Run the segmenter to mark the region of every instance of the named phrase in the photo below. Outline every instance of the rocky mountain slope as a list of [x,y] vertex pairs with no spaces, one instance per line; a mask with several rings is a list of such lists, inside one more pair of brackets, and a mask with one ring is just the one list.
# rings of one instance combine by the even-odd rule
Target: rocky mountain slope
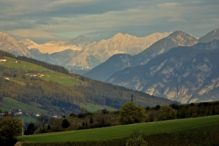
[[131,62],[132,56],[128,54],[116,54],[111,57],[106,61],[103,63],[102,63],[96,67],[84,74],[84,76],[91,78],[96,80],[105,81],[113,74],[116,72],[121,70],[127,67],[130,67],[131,65],[130,60]]
[[182,46],[191,46],[197,43],[198,41],[196,38],[188,34],[181,31],[175,31],[167,37],[162,39],[159,41],[155,43],[149,48],[138,54],[134,56],[132,64],[135,66],[136,65],[141,65],[145,64],[151,59],[161,54],[166,52],[175,47]]
[[2,32],[0,32],[0,50],[6,51],[14,54],[15,55],[22,56],[22,55],[30,57],[32,57],[28,50],[26,46],[20,44],[12,37]]
[[[25,45],[29,50],[34,49],[38,49],[41,54],[42,52],[42,55],[47,53],[50,54],[57,52],[61,52],[65,50],[71,49],[72,50],[82,50],[82,47],[80,46],[76,46],[75,44],[71,44],[67,41],[54,41],[48,42],[44,44],[38,44],[31,40],[27,39],[19,41],[19,43]],[[38,59],[37,57],[36,59]]]
[[215,39],[219,40],[219,28],[217,29],[216,29],[210,32],[204,36],[199,39],[199,42],[205,43],[213,41]]
[[130,36],[132,35],[118,33],[118,34],[107,40],[102,40],[98,42],[95,42],[86,46],[79,55],[71,60],[71,61],[65,66],[69,68],[72,67],[76,69],[90,69],[96,66],[105,61],[113,55],[121,53],[125,53],[133,55],[138,53],[144,50],[157,41],[169,35],[169,33],[155,33],[148,36],[142,37]]
[[59,52],[52,53],[52,54],[38,52],[40,51],[37,49],[30,49],[29,51],[34,57],[36,59],[47,62],[48,63],[54,64],[62,66],[65,66],[68,62],[72,60],[72,58],[77,56],[80,52],[80,50],[75,50],[69,49]]
[[74,38],[66,43],[66,45],[71,45],[82,46],[82,47],[87,45],[93,42],[94,42],[94,40],[85,36],[81,35],[77,36],[79,37]]
[[85,76],[98,80],[105,81],[114,73],[125,68],[125,67],[129,67],[134,66],[146,64],[147,62],[158,55],[159,55],[166,52],[172,48],[174,47],[181,46],[191,46],[197,43],[198,41],[197,39],[181,31],[176,31],[168,36],[168,37],[162,39],[158,41],[142,52],[133,56],[127,55],[116,55],[112,57],[108,60],[102,64],[101,64],[85,74]]
[[219,40],[214,40],[213,42],[207,43],[199,43],[196,45],[188,47],[176,47],[165,53],[156,57],[148,62],[147,64],[134,67],[126,68],[121,71],[117,72],[108,79],[108,82],[119,85],[145,92],[154,95],[164,97],[170,99],[179,101],[184,103],[219,100],[218,96],[219,90],[219,77],[218,73],[219,67],[219,57],[218,59],[219,51]]

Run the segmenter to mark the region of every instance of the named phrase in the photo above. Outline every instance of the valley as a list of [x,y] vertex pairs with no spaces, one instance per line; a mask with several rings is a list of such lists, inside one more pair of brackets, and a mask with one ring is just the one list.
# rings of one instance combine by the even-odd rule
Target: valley
[[[149,96],[150,95],[140,92],[131,90],[121,87],[97,81],[78,75],[74,74],[70,74],[66,72],[64,68],[59,67],[32,59],[24,58],[20,57],[21,60],[17,60],[16,58],[8,57],[6,56],[14,55],[8,54],[4,57],[6,61],[0,63],[1,77],[0,96],[6,98],[12,98],[12,99],[28,105],[32,102],[42,105],[38,108],[48,111],[47,114],[60,116],[64,114],[76,113],[80,113],[80,107],[84,107],[91,111],[100,110],[104,108],[112,110],[115,109],[119,109],[123,103],[129,101],[132,93],[134,94],[135,98],[135,102],[141,105],[148,106],[154,106],[158,104],[163,105],[173,103],[172,101],[161,98]],[[33,64],[35,62],[41,64],[48,67],[48,68]],[[65,74],[60,72],[54,71],[59,70],[67,73]],[[29,62],[23,61],[22,59],[31,61]],[[1,111],[5,108],[0,107]],[[3,100],[2,104],[6,105]],[[51,67],[55,70],[50,70]]]
[[0,0],[0,7],[0,146],[219,146],[219,34],[219,0],[206,1],[202,0],[188,1],[178,1],[170,0],[166,1],[140,0],[135,1],[131,0],[122,1],[114,0],[72,0],[22,1],[12,0],[8,1]]

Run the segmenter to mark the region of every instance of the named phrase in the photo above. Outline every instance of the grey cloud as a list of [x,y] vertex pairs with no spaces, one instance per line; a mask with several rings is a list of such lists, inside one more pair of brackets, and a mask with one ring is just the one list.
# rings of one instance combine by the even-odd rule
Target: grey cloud
[[219,26],[217,19],[219,18],[219,0],[195,0],[191,1],[187,0],[183,1],[179,0],[155,0],[151,1],[141,0],[87,0],[86,2],[78,0],[70,1],[71,0],[62,1],[46,0],[42,1],[28,0],[30,1],[23,0],[19,1],[15,0],[9,0],[7,1],[1,2],[0,9],[0,26],[2,30],[13,30],[32,29],[44,31],[53,34],[65,33],[70,31],[79,33],[79,31],[98,40],[99,39],[110,37],[118,32],[127,33],[138,36],[143,36],[155,32],[165,32],[181,30],[199,37],[205,32],[211,31]]
[[0,21],[1,25],[0,23],[0,26],[2,30],[6,30],[21,29],[29,29],[34,28],[38,25],[37,24],[31,23],[26,22],[18,21],[13,24],[8,23],[4,24]]
[[[95,0],[93,2],[85,3],[75,3],[74,1],[67,3],[62,3],[59,5],[55,5],[48,8],[50,9],[46,9],[48,4],[52,2],[50,1],[45,1],[44,3],[40,2],[41,3],[35,6],[33,4],[35,3],[30,3],[30,4],[26,6],[31,10],[32,6],[33,7],[37,10],[35,11],[25,11],[25,10],[19,14],[16,14],[12,15],[10,19],[15,19],[30,18],[28,19],[35,18],[42,18],[61,17],[65,17],[81,15],[89,15],[105,13],[113,11],[122,11],[140,6],[143,4],[148,6],[154,4],[156,4],[155,3],[139,0],[134,1],[132,0]],[[12,7],[14,5],[11,5],[11,9]],[[38,9],[35,8],[38,7]]]

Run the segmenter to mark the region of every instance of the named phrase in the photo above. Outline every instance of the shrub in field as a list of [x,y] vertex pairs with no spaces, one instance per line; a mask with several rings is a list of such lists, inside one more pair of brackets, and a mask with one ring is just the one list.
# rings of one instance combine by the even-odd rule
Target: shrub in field
[[148,145],[147,141],[144,140],[142,136],[139,132],[133,132],[133,133],[130,137],[126,142],[126,146],[148,146]]

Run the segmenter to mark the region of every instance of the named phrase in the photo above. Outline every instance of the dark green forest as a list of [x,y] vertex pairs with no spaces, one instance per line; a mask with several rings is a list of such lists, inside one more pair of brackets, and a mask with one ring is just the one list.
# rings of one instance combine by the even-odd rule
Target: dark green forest
[[5,57],[3,56],[14,58],[16,58],[16,56],[11,53],[10,53],[0,50],[0,57],[1,59]]

